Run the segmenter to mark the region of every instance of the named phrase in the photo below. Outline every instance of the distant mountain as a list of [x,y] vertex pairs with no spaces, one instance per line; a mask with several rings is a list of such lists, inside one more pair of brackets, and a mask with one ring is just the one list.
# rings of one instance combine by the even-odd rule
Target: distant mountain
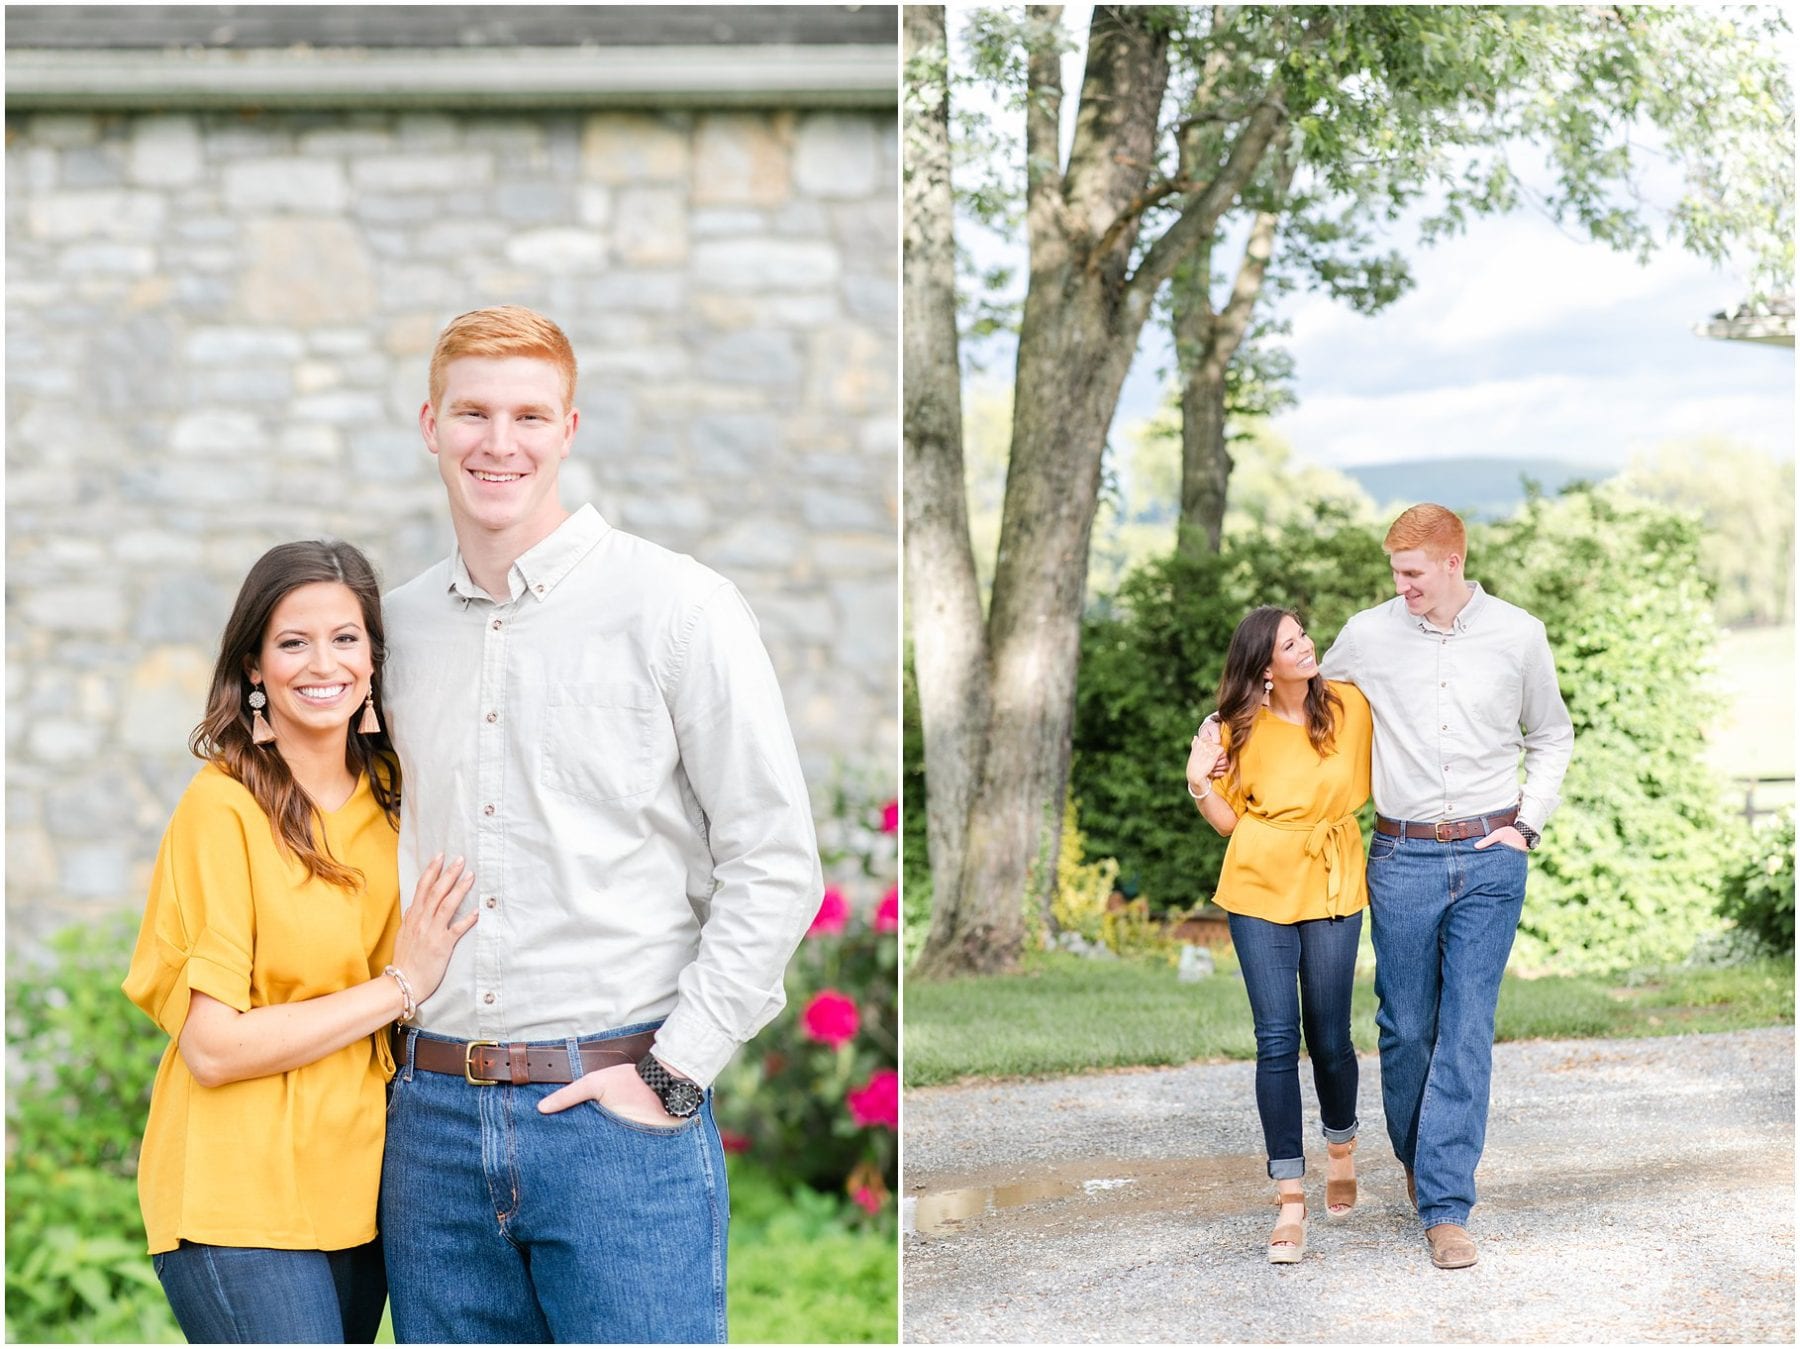
[[1425,461],[1411,461],[1346,467],[1339,470],[1359,484],[1381,506],[1432,501],[1472,518],[1490,520],[1508,517],[1525,500],[1524,479],[1535,481],[1546,494],[1554,495],[1574,480],[1601,481],[1618,473],[1617,467],[1544,459],[1463,458]]

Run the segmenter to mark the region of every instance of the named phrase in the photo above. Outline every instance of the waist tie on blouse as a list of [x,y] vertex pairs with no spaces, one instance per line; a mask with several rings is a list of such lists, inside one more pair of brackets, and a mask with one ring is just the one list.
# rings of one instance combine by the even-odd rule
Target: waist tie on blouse
[[1354,812],[1335,819],[1314,822],[1277,820],[1248,812],[1244,817],[1283,831],[1305,833],[1304,852],[1309,857],[1323,857],[1326,870],[1326,908],[1328,917],[1339,917],[1338,903],[1343,887],[1344,859],[1350,852],[1345,831],[1360,838]]

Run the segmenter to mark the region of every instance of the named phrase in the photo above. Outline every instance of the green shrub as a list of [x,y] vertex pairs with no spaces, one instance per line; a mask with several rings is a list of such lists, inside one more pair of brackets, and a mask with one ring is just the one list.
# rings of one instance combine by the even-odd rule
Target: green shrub
[[[786,1007],[721,1077],[718,1110],[727,1141],[785,1184],[800,1183],[859,1206],[848,1211],[858,1221],[892,1232],[897,1172],[899,898],[896,889],[898,805],[839,788],[820,827],[821,853],[828,882],[827,901],[786,971]],[[846,1001],[854,1006],[854,1033],[822,1039],[813,1011]]]
[[1533,498],[1515,518],[1481,531],[1471,543],[1470,571],[1500,596],[1529,610],[1545,623],[1575,733],[1575,753],[1562,790],[1562,801],[1532,862],[1530,886],[1516,948],[1515,965],[1574,973],[1680,962],[1716,927],[1720,877],[1741,837],[1724,810],[1722,786],[1705,763],[1703,729],[1717,717],[1722,701],[1709,682],[1716,637],[1710,588],[1699,569],[1700,528],[1687,514],[1607,489],[1574,488],[1555,500]]
[[1722,877],[1719,913],[1772,952],[1791,954],[1795,949],[1795,859],[1796,832],[1794,815],[1787,811],[1768,827],[1754,831],[1738,865]]
[[181,1337],[152,1269],[136,1191],[136,1162],[157,1064],[168,1041],[161,1031],[124,998],[118,987],[129,959],[136,923],[123,917],[106,924],[68,929],[52,939],[53,967],[14,967],[7,988],[7,1027],[17,1072],[7,1097],[6,1222],[6,1331],[9,1342],[180,1342]]

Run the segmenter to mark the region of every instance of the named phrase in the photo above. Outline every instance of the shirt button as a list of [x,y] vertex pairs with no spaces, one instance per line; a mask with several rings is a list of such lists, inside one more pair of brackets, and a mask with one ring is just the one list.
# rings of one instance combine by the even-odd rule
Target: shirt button
[[492,724],[498,722],[498,712],[491,711],[486,714],[485,719],[487,723]]
[[493,630],[501,630],[504,621],[496,617],[492,622],[491,626]]
[[490,895],[485,897],[485,905],[489,910],[494,909],[497,905],[497,896]]
[[483,806],[483,814],[487,816],[492,816],[495,812],[495,806],[490,803]]
[[493,1004],[495,1000],[495,993],[489,992],[484,995],[483,1001],[487,1004]]
[[534,587],[535,593],[542,594],[544,593],[545,588],[543,584],[539,584]]

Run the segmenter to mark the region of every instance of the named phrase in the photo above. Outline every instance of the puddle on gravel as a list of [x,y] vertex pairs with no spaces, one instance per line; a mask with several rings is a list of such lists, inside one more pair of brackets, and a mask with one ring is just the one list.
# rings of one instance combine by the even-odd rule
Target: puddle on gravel
[[1049,1226],[1070,1218],[1086,1223],[1099,1216],[1162,1209],[1196,1215],[1242,1212],[1263,1202],[1270,1189],[1261,1155],[1162,1159],[1091,1159],[1042,1165],[1022,1174],[1013,1168],[939,1178],[914,1186],[901,1205],[903,1233],[925,1240],[957,1236],[986,1221],[1000,1219]]

